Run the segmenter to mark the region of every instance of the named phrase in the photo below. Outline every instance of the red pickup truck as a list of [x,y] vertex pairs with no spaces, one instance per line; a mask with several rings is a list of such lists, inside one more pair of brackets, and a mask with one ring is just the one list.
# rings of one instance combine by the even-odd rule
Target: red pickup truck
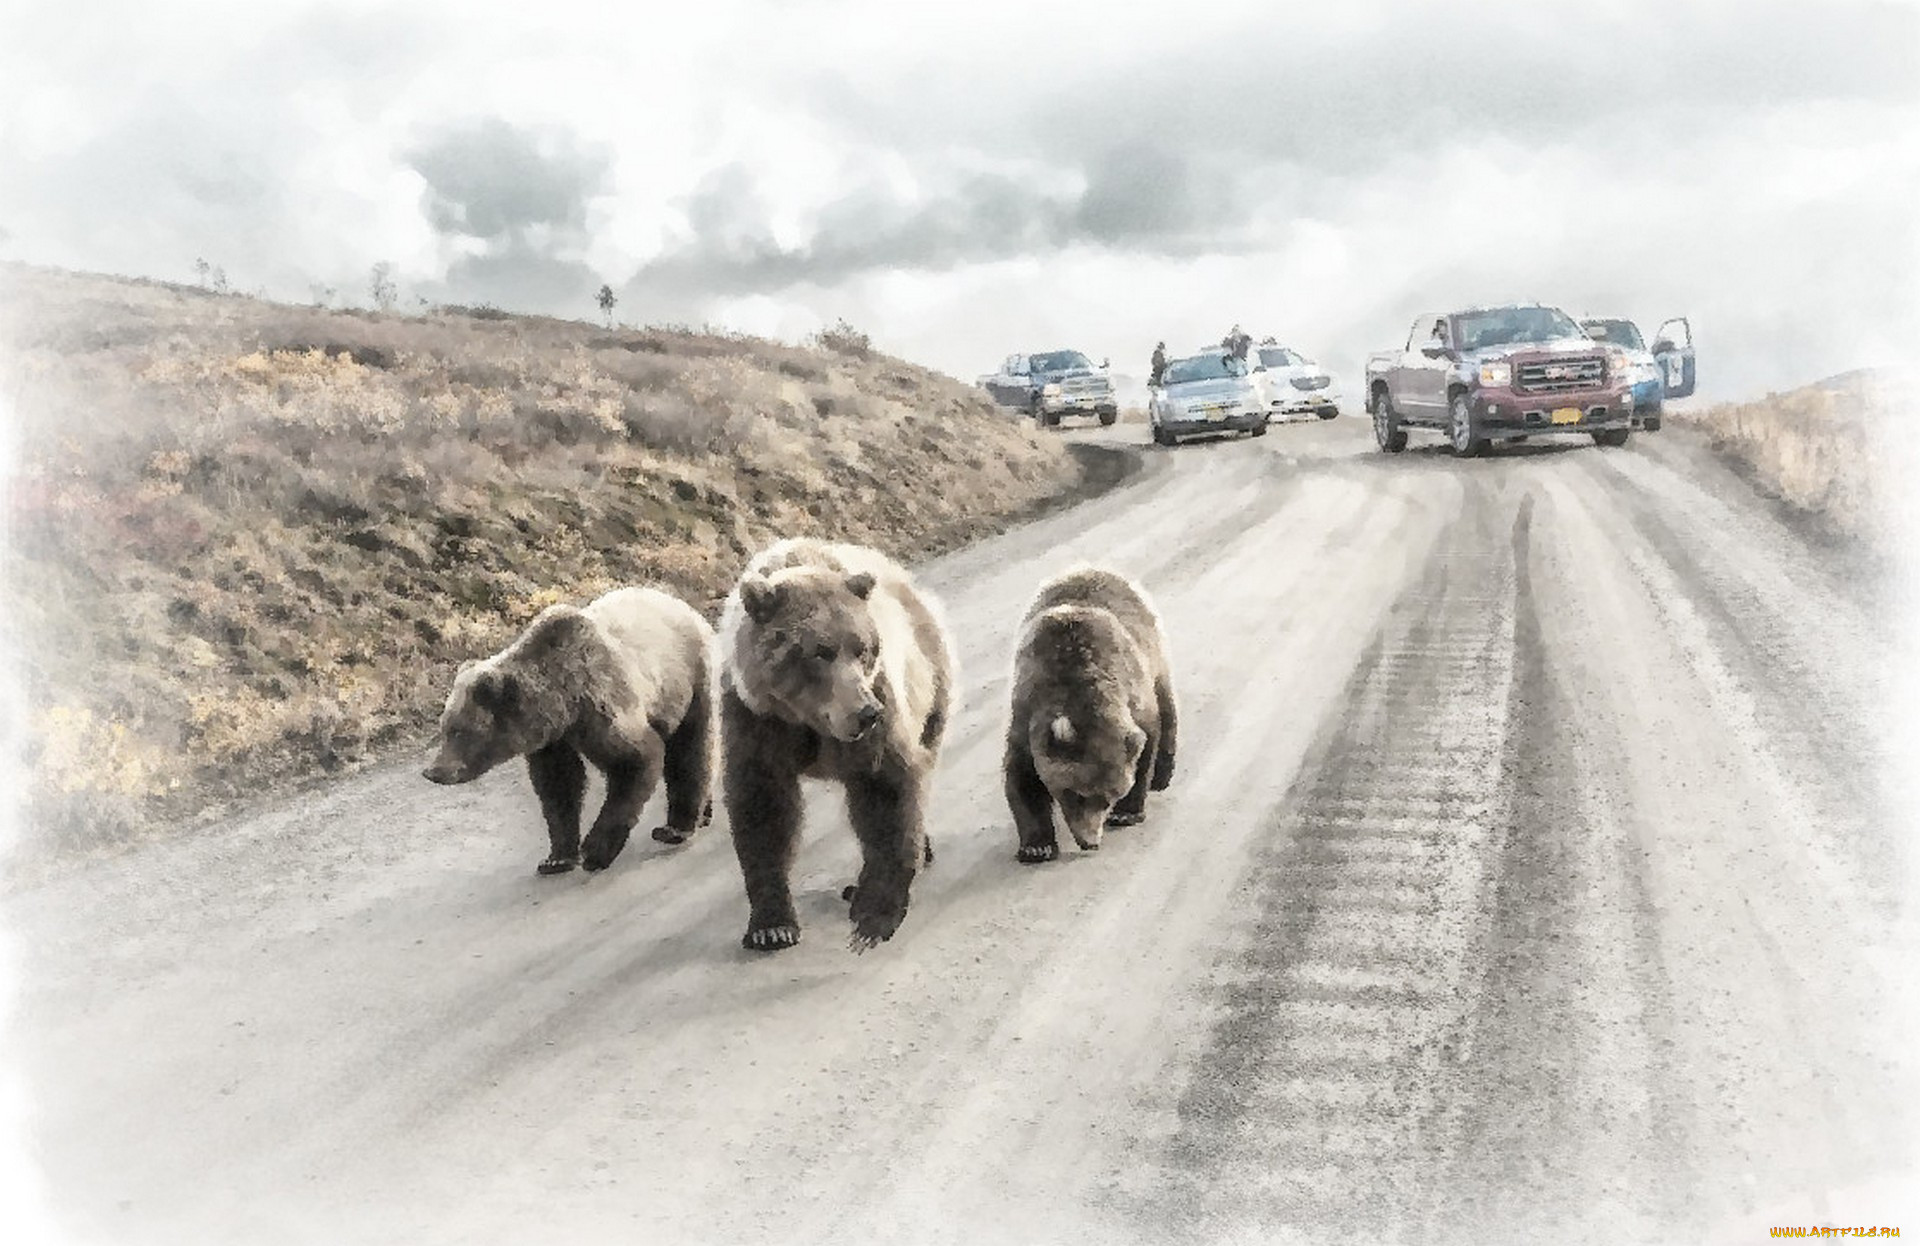
[[1585,433],[1604,446],[1621,446],[1628,441],[1633,413],[1632,377],[1569,316],[1556,308],[1531,303],[1423,315],[1414,321],[1403,349],[1373,354],[1366,364],[1367,405],[1380,447],[1389,453],[1404,450],[1411,427],[1444,432],[1458,455],[1470,457],[1484,452],[1492,442],[1548,433]]

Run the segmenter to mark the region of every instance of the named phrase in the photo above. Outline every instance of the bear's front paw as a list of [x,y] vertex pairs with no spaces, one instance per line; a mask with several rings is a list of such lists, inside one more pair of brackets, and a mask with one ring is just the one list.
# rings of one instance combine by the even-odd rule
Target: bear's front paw
[[1017,860],[1024,863],[1039,863],[1054,860],[1058,855],[1057,843],[1021,845],[1017,852]]
[[1128,827],[1141,824],[1145,820],[1143,811],[1125,811],[1115,810],[1109,813],[1104,824],[1109,827]]
[[692,837],[693,831],[689,830],[678,830],[672,827],[663,825],[652,829],[651,836],[654,840],[663,844],[676,845],[682,844]]
[[800,931],[797,925],[776,925],[752,928],[743,936],[742,946],[748,950],[761,951],[775,951],[794,946],[800,941]]
[[537,871],[540,875],[554,875],[572,871],[578,863],[578,858],[574,856],[566,856],[550,855],[538,864]]
[[904,918],[906,907],[904,901],[896,903],[886,901],[879,889],[872,887],[856,887],[852,896],[850,915],[854,928],[849,940],[849,948],[858,954],[888,940],[896,933]]
[[581,863],[589,871],[598,871],[607,868],[620,854],[626,845],[630,834],[630,828],[592,832],[583,844]]

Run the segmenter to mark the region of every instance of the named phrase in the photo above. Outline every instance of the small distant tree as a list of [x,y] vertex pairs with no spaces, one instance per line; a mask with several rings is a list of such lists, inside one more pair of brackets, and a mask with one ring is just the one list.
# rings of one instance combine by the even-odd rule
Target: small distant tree
[[202,257],[197,257],[193,262],[193,267],[198,283],[203,287],[209,287],[211,283],[212,266]]
[[398,294],[397,287],[391,278],[392,266],[389,262],[383,261],[374,264],[370,273],[370,294],[375,305],[382,311],[391,311],[397,302]]
[[607,328],[612,328],[612,312],[618,301],[609,284],[603,283],[596,296],[596,302],[602,312]]
[[316,307],[330,307],[337,294],[336,288],[321,282],[310,282],[309,289],[312,305]]

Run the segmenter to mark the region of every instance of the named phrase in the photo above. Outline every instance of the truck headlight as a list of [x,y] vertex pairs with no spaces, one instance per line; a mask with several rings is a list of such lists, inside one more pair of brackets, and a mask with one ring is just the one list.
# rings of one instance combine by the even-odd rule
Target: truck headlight
[[1479,381],[1482,386],[1498,388],[1507,387],[1511,381],[1511,364],[1505,361],[1482,363],[1479,369]]

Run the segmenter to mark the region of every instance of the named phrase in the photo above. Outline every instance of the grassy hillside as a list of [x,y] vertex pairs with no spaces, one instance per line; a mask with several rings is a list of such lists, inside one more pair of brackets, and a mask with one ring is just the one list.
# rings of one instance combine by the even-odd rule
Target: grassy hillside
[[1730,460],[1758,489],[1780,501],[1826,538],[1873,545],[1885,543],[1898,474],[1893,465],[1902,432],[1888,421],[1900,418],[1889,373],[1864,370],[1750,402],[1718,404],[1696,411],[1674,408],[1668,423],[1702,432],[1716,451]]
[[810,348],[674,329],[604,331],[584,323],[445,309],[418,317],[302,308],[163,284],[0,266],[0,387],[19,469],[7,495],[7,626],[24,666],[28,753],[27,823],[39,845],[103,844],[319,773],[337,772],[425,738],[458,660],[497,649],[542,606],[633,582],[662,582],[710,610],[752,550],[782,534],[830,534],[912,558],[961,542],[1078,486],[1082,471],[1060,442],[997,410],[975,389],[839,338]]

